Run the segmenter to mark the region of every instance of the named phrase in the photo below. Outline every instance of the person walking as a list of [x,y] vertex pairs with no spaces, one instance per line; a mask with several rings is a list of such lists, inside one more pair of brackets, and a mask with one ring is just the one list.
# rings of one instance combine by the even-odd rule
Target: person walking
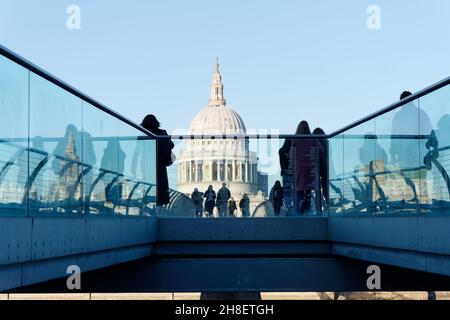
[[314,136],[315,135],[323,136],[316,141],[320,145],[319,152],[319,183],[316,196],[316,208],[318,212],[322,212],[322,207],[325,211],[328,209],[329,199],[329,189],[328,185],[329,181],[329,170],[328,166],[329,150],[329,144],[328,139],[325,138],[325,132],[320,128],[316,128],[313,132]]
[[[158,207],[170,203],[169,188],[167,170],[167,166],[173,165],[174,157],[172,151],[174,144],[170,138],[158,138],[156,141],[156,195],[156,204]],[[160,128],[160,123],[153,114],[148,114],[143,120],[141,124],[142,127],[159,137],[168,136],[167,131]],[[137,160],[141,155],[143,160],[146,153],[143,149],[144,144],[138,142],[133,158],[132,169],[135,173],[137,165]],[[138,140],[142,140],[144,138],[139,137]],[[147,163],[143,163],[144,166]]]
[[223,217],[226,216],[228,209],[228,200],[230,199],[231,195],[230,190],[226,187],[226,183],[223,183],[217,194],[216,207],[217,205],[219,217]]
[[[296,202],[297,214],[303,215],[309,212],[311,208],[312,196],[312,191],[318,190],[319,186],[319,155],[322,149],[315,139],[295,139],[292,143],[292,148],[294,148],[295,162],[296,194]],[[301,121],[298,126],[296,133],[298,135],[312,135],[307,121]]]
[[216,194],[214,190],[212,185],[209,185],[207,190],[205,191],[203,196],[206,200],[205,201],[205,208],[208,217],[212,217],[213,215],[213,211],[215,206],[216,200]]
[[235,212],[237,209],[236,202],[235,202],[233,197],[231,197],[229,201],[229,203],[228,208],[230,217],[235,217]]
[[274,210],[274,212],[275,216],[279,216],[283,202],[283,188],[279,180],[277,180],[274,185],[271,189],[269,195],[269,200],[271,203]]
[[242,198],[239,203],[239,206],[241,210],[243,218],[244,217],[250,217],[250,210],[249,206],[250,204],[250,200],[247,194],[245,193],[244,193]]
[[287,214],[293,211],[294,187],[295,179],[294,175],[293,154],[291,146],[292,144],[292,139],[285,139],[283,146],[279,150],[279,159],[281,171],[281,175],[283,184],[283,191],[284,193],[283,198],[285,205]]
[[191,199],[192,199],[194,203],[195,213],[195,217],[202,217],[203,213],[203,193],[198,191],[198,188],[195,188],[193,194],[192,192]]

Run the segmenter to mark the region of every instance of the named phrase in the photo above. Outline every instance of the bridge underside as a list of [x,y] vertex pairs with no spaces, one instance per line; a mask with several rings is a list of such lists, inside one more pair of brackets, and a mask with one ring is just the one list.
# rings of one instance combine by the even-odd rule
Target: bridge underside
[[[384,243],[370,243],[367,231],[362,226],[370,224],[360,218],[358,230],[351,230],[352,220],[347,220],[342,235],[335,229],[342,223],[325,217],[300,217],[294,218],[236,219],[225,218],[219,219],[161,218],[152,223],[153,227],[145,229],[155,234],[141,238],[148,240],[135,243],[148,248],[149,255],[145,258],[108,267],[98,265],[100,269],[82,273],[82,291],[90,292],[265,292],[352,291],[366,291],[367,271],[369,265],[376,264],[381,267],[382,290],[419,291],[450,290],[450,278],[444,273],[423,272],[422,258],[427,259],[437,253],[416,250],[411,245],[399,240],[408,229],[401,229],[400,225],[411,224],[409,216],[397,221],[397,228],[392,226],[391,231],[396,230],[395,241],[390,243],[389,233],[380,221],[380,226],[384,228]],[[66,278],[59,279],[16,288],[15,292],[66,292]],[[443,260],[447,255],[440,253]],[[113,246],[107,250],[115,250]],[[365,235],[365,239],[358,238]]]

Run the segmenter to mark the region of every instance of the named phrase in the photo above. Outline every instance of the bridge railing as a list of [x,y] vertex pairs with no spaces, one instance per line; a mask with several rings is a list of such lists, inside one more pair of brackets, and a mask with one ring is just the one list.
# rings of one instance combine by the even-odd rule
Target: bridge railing
[[[194,217],[197,211],[192,194],[196,188],[202,194],[202,208],[197,215],[207,216],[205,190],[212,185],[218,197],[220,186],[225,182],[236,204],[234,215],[242,217],[304,214],[321,215],[326,214],[447,213],[450,205],[449,163],[450,137],[450,78],[438,83],[329,135],[301,135],[265,134],[174,136],[176,161],[168,169],[170,202],[160,208],[156,208],[157,189],[156,146],[161,137],[155,136],[141,127],[4,48],[0,47],[0,214],[48,214],[181,215]],[[278,213],[270,191],[278,179],[283,186],[283,199]],[[216,197],[212,216],[229,216],[229,203],[218,203]],[[280,158],[283,154],[287,163],[283,170],[280,165]],[[240,207],[245,194],[250,198]],[[306,150],[297,153],[291,146]]]
[[361,215],[399,214],[410,215],[450,214],[450,208],[450,79],[441,82],[403,100],[333,134],[329,140],[330,148],[329,166],[330,180],[330,215],[356,214]]
[[142,128],[0,46],[0,215],[79,215],[83,214],[102,215],[155,215],[156,185],[156,142],[153,135]]
[[[167,167],[169,183],[172,187],[189,198],[194,206],[187,210],[177,212],[189,217],[233,217],[237,218],[306,215],[327,215],[326,190],[327,135],[301,135],[279,134],[276,131],[256,134],[211,134],[170,136],[176,147],[172,150],[176,158],[171,166]],[[214,195],[210,196],[208,189],[211,185]],[[279,181],[281,190],[273,187]],[[302,179],[302,186],[296,183]],[[224,183],[227,190],[221,190]],[[305,191],[301,195],[299,188]],[[304,194],[304,199],[300,199]]]

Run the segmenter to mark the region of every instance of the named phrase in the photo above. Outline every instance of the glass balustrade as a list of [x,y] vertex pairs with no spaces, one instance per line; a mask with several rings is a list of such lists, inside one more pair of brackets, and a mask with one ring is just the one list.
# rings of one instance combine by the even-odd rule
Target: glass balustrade
[[446,214],[450,213],[450,182],[448,174],[450,167],[450,86],[447,85],[406,103],[390,111],[383,113],[372,119],[330,138],[331,151],[329,160],[330,166],[330,214],[335,215],[350,214],[367,215],[415,215]]
[[[200,217],[265,217],[311,215],[416,215],[447,214],[450,210],[450,86],[440,84],[393,107],[328,136],[262,135],[236,136],[197,136],[173,137],[175,161],[166,168],[169,184],[167,188],[163,182],[166,172],[158,167],[157,145],[167,138],[155,137],[136,125],[41,71],[2,54],[0,60],[0,215],[96,215],[129,216],[150,215]],[[167,194],[169,201],[162,201]]]
[[65,215],[76,216],[87,215],[136,216],[155,215],[156,193],[156,140],[137,128],[125,122],[114,113],[105,111],[81,97],[70,92],[63,87],[1,55],[0,56],[0,215],[58,216]]

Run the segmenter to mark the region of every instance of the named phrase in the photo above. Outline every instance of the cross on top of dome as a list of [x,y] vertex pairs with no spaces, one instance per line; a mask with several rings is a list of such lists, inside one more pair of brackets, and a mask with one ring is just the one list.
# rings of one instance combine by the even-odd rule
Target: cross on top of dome
[[225,106],[226,104],[226,100],[224,99],[222,78],[219,69],[219,65],[218,58],[217,56],[216,61],[215,70],[212,83],[211,84],[211,92],[209,101],[208,105],[213,106]]

